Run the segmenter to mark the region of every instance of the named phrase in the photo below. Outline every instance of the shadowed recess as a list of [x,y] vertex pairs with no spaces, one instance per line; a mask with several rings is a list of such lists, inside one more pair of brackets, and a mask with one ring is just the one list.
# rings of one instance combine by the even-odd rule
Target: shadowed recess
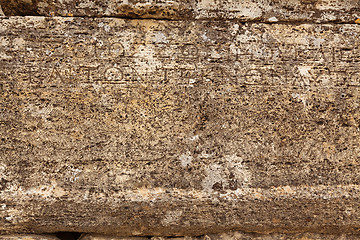
[[82,233],[74,232],[57,232],[55,235],[61,240],[75,240],[79,239]]

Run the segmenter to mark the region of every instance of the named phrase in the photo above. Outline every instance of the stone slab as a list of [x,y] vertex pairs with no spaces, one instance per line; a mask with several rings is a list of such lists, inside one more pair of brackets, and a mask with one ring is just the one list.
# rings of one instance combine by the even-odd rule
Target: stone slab
[[304,22],[343,22],[352,23],[358,18],[360,18],[360,1],[348,0],[279,0],[275,1],[271,0],[224,0],[220,1],[216,0],[174,0],[170,1],[166,0],[120,0],[98,1],[86,0],[82,1],[74,0],[35,0],[31,1],[25,0],[0,0],[0,2],[6,15],[31,15],[54,16],[88,16],[97,17],[106,16],[132,18],[182,19],[184,20],[197,19],[238,19],[244,21],[255,21],[276,22],[281,21]]
[[170,21],[81,18],[9,17],[0,20],[0,232],[89,232],[135,236],[194,236],[232,230],[263,232],[279,231],[284,232],[305,231],[335,233],[358,233],[360,226],[359,127],[360,121],[359,102],[360,70],[359,26],[352,24],[241,24],[229,21]]

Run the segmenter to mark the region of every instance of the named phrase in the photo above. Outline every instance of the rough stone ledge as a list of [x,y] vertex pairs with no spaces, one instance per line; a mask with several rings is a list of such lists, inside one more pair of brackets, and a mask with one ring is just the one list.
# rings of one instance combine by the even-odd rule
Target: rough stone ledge
[[358,1],[348,0],[283,0],[276,1],[268,0],[259,1],[255,0],[246,0],[242,1],[234,0],[224,0],[220,1],[212,0],[175,0],[171,1],[159,0],[122,0],[100,1],[85,0],[80,3],[76,0],[70,0],[66,1],[58,0],[38,0],[34,1],[22,0],[0,0],[6,15],[30,15],[53,16],[81,16],[100,17],[104,16],[111,17],[136,18],[169,19],[180,19],[184,20],[197,19],[236,19],[244,21],[279,22],[291,21],[292,22],[331,22],[354,23],[355,20],[360,17],[359,13],[360,5]]

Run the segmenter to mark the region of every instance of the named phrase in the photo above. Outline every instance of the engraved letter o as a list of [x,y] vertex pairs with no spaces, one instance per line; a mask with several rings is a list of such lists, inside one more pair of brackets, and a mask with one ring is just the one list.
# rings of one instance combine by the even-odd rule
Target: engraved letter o
[[120,43],[113,43],[113,44],[109,46],[109,55],[112,57],[124,56],[124,48],[122,44]]
[[122,71],[118,68],[114,67],[110,67],[105,70],[105,79],[108,81],[121,81],[123,79],[123,75]]

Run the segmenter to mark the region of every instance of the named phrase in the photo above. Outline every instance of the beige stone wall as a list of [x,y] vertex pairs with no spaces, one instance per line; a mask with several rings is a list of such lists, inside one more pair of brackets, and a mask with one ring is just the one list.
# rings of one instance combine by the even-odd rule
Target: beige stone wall
[[[101,234],[83,236],[83,240],[116,238],[104,236],[200,236],[205,239],[354,239],[360,228],[359,129],[360,125],[359,98],[360,75],[359,70],[360,55],[358,15],[359,3],[355,1],[279,1],[273,4],[268,1],[217,2],[213,1],[132,1],[108,2],[20,1],[0,0],[6,17],[0,19],[0,234],[73,232]],[[234,230],[267,234],[277,231],[286,235],[255,235],[243,233],[229,233]],[[43,15],[39,16],[12,16],[8,15]],[[21,239],[27,236],[7,236]]]

